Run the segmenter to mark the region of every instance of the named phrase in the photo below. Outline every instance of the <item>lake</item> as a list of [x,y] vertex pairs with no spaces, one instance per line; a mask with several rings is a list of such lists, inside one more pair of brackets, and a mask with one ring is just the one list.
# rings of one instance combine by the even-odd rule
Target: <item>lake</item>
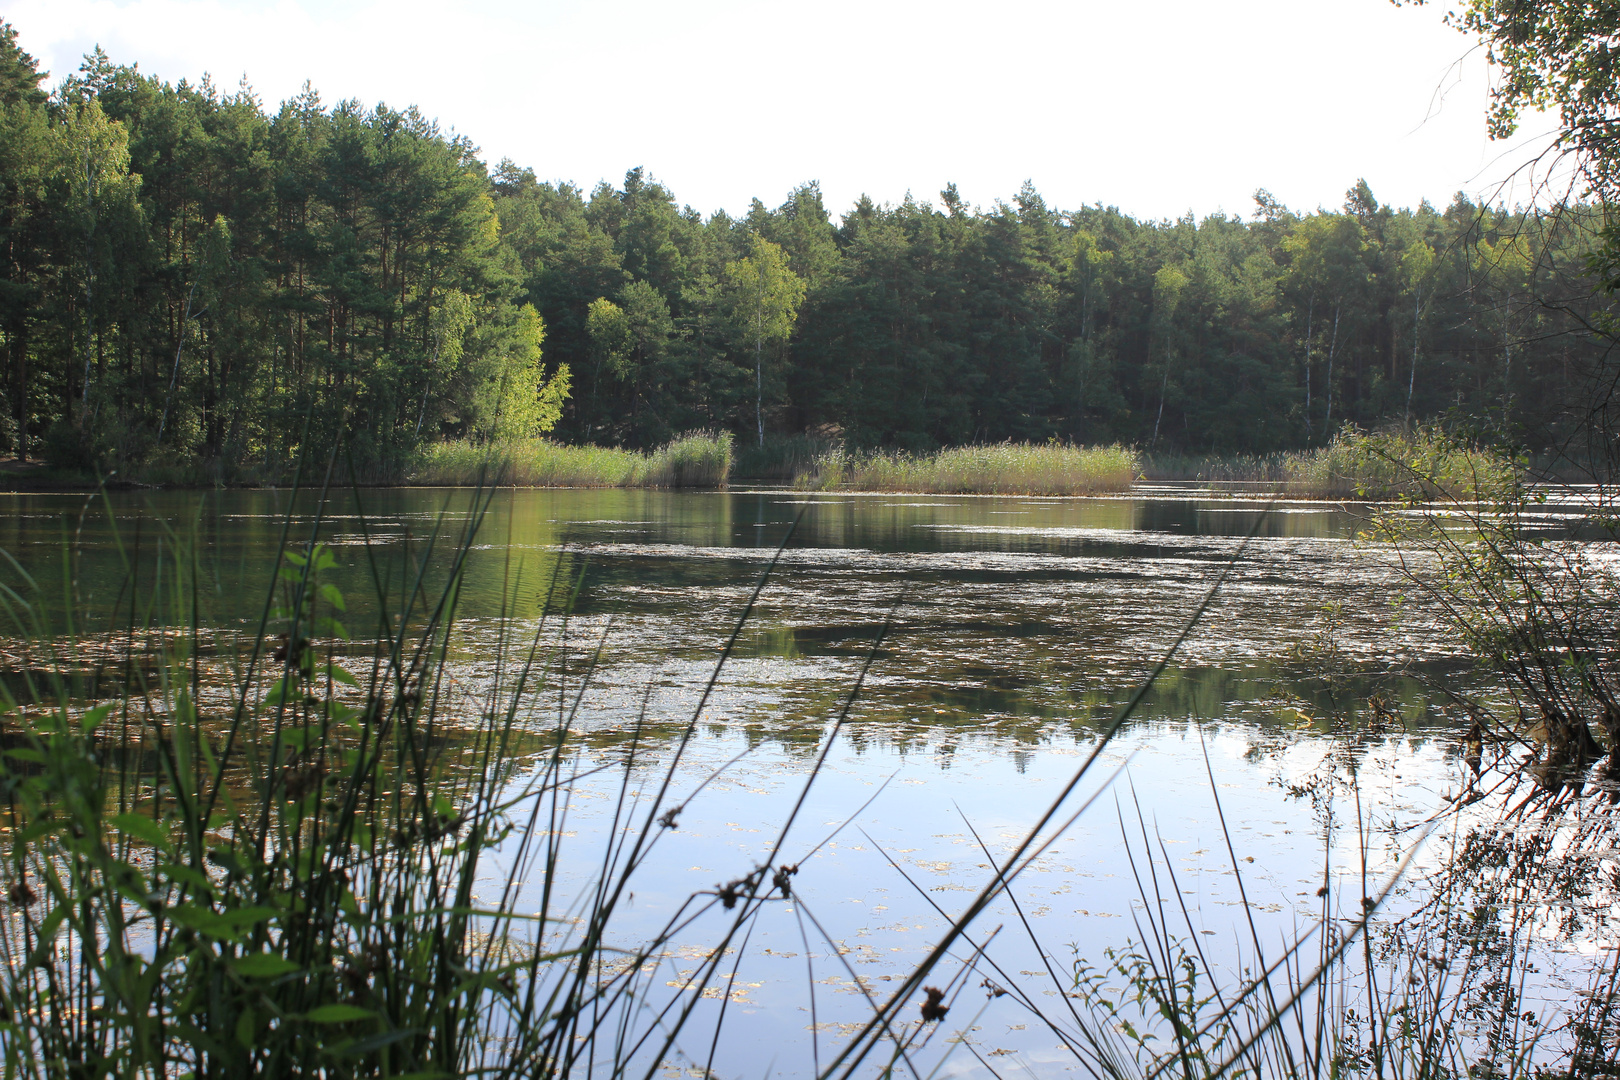
[[[159,552],[195,551],[182,569],[203,583],[199,622],[228,631],[258,624],[282,538],[331,544],[357,654],[411,573],[447,574],[455,535],[478,522],[459,597],[450,668],[469,702],[494,678],[501,651],[539,632],[553,675],[527,699],[537,733],[566,713],[579,772],[561,833],[584,854],[559,868],[552,887],[584,893],[602,847],[621,827],[621,792],[644,799],[687,732],[670,803],[683,806],[676,827],[662,831],[618,929],[626,946],[665,923],[689,896],[742,876],[769,854],[799,866],[792,899],[771,907],[724,963],[731,980],[704,1008],[729,1010],[722,1044],[684,1034],[657,1063],[669,1076],[709,1066],[719,1075],[806,1075],[825,1065],[877,995],[902,981],[948,921],[1039,818],[1157,665],[1169,662],[1058,817],[1093,802],[982,917],[957,949],[935,982],[960,971],[950,1015],[927,1050],[943,1075],[986,1075],[999,1058],[1048,1075],[1076,1068],[1074,1057],[1011,995],[991,996],[981,979],[1042,1001],[1066,1001],[1077,961],[1104,968],[1107,951],[1151,932],[1150,915],[1230,968],[1275,956],[1325,913],[1343,920],[1416,848],[1409,883],[1442,865],[1446,845],[1424,827],[1470,780],[1443,688],[1483,688],[1431,610],[1397,600],[1408,587],[1395,551],[1360,539],[1367,508],[1261,501],[1190,486],[1156,485],[1122,498],[951,497],[732,491],[552,490],[498,492],[478,520],[468,491],[421,489],[360,490],[318,499],[275,491],[7,495],[0,545],[43,584],[59,581],[71,556],[76,602],[46,606],[59,627],[69,605],[93,615],[85,639],[127,620],[124,558],[149,575],[175,572]],[[641,978],[675,996],[710,949],[714,920],[698,919]],[[778,833],[821,751],[827,754],[790,835]],[[737,639],[700,714],[693,712],[732,633]],[[1522,1008],[1551,1007],[1561,990],[1529,986]],[[83,694],[105,694],[87,665]],[[1410,910],[1419,897],[1408,889],[1390,910]]]

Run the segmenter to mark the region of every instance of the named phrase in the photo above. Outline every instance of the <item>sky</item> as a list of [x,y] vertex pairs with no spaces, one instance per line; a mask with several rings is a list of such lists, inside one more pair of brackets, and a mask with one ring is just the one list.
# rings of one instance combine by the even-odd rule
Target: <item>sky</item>
[[1031,179],[1051,207],[1109,204],[1144,219],[1252,213],[1258,187],[1298,210],[1338,207],[1359,177],[1381,201],[1409,207],[1426,198],[1442,208],[1455,192],[1509,204],[1524,200],[1523,185],[1503,187],[1550,124],[1533,116],[1513,144],[1491,143],[1484,129],[1489,70],[1475,43],[1441,23],[1444,6],[1396,7],[1388,0],[1031,0],[1009,7],[953,0],[821,0],[812,4],[739,0],[463,0],[455,5],[404,0],[0,0],[0,14],[56,82],[98,44],[116,61],[169,81],[212,79],[226,89],[245,78],[270,110],[310,81],[328,104],[344,99],[410,105],[472,139],[491,166],[506,156],[547,179],[593,186],[640,165],[698,211],[744,213],[753,197],[775,207],[800,183],[817,180],[836,215],[865,193],[878,202],[931,201],[952,181],[969,204],[989,207]]

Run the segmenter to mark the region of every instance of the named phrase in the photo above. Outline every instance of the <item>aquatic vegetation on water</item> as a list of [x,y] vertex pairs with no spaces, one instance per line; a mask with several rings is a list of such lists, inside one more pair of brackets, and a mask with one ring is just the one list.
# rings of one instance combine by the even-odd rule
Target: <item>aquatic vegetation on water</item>
[[433,444],[423,451],[419,462],[409,475],[407,483],[432,486],[471,486],[486,483],[534,487],[724,487],[730,474],[733,449],[731,433],[693,432],[649,452],[583,445],[573,446],[542,439],[488,443],[452,442]]
[[956,494],[1086,495],[1127,491],[1137,474],[1136,453],[1122,446],[1088,447],[1060,444],[1008,443],[950,448],[921,455],[835,450],[824,454],[795,479],[795,487],[820,490],[833,489]]
[[1151,479],[1186,479],[1245,485],[1291,498],[1350,500],[1437,499],[1447,501],[1493,501],[1523,476],[1525,463],[1435,425],[1370,433],[1347,427],[1324,446],[1313,449],[1254,455],[1203,457],[1159,455],[1146,458],[1142,472]]

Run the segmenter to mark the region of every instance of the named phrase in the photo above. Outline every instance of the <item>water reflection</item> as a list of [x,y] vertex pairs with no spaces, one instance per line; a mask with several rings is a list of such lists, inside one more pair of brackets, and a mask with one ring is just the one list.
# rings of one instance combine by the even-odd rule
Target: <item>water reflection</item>
[[[714,654],[769,559],[788,543],[736,650],[738,680],[789,698],[822,696],[845,681],[887,623],[874,694],[888,714],[914,707],[963,722],[1002,716],[1062,717],[1088,713],[1131,687],[1168,647],[1217,574],[1234,563],[1223,594],[1177,656],[1180,670],[1201,670],[1208,690],[1189,705],[1190,715],[1223,716],[1216,702],[1259,701],[1258,685],[1292,679],[1279,663],[1318,625],[1324,605],[1337,605],[1336,646],[1368,672],[1456,658],[1421,611],[1396,624],[1386,600],[1400,576],[1387,551],[1353,541],[1363,519],[1357,508],[1265,504],[1206,498],[1066,499],[804,495],[788,491],[688,492],[588,490],[498,492],[484,504],[466,491],[389,489],[337,493],[324,500],[274,491],[116,493],[106,496],[9,495],[11,512],[0,517],[0,541],[66,614],[57,582],[69,560],[77,612],[115,624],[129,565],[149,581],[183,572],[201,584],[204,620],[220,626],[254,624],[263,611],[279,545],[320,537],[341,555],[333,580],[350,600],[350,632],[363,639],[418,571],[430,581],[449,572],[457,535],[477,523],[477,544],[467,559],[458,609],[468,653],[486,645],[489,621],[569,611],[576,621],[614,617],[603,676],[608,683]],[[1303,683],[1282,695],[1319,703]]]

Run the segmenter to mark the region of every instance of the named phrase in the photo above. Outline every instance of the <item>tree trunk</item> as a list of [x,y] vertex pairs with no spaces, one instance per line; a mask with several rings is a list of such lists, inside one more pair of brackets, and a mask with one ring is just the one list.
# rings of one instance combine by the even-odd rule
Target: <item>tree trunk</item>
[[1162,419],[1168,380],[1168,366],[1167,364],[1161,384],[1161,394],[1152,438],[1150,442],[1150,447],[1156,445]]
[[1314,307],[1314,292],[1309,299],[1307,318],[1307,330],[1305,348],[1305,419],[1307,431],[1307,444],[1312,439],[1313,427],[1311,415],[1312,397],[1312,377],[1311,361]]
[[1342,305],[1335,306],[1333,333],[1330,346],[1330,353],[1326,376],[1326,413],[1324,423],[1324,433],[1326,437],[1331,437],[1331,415],[1333,400],[1333,369],[1338,337],[1340,313]]
[[1421,309],[1421,290],[1419,286],[1415,291],[1414,306],[1413,338],[1411,367],[1409,373],[1409,384],[1405,412],[1406,422],[1410,424],[1412,413],[1412,400],[1415,383],[1415,369],[1418,357],[1419,347],[1419,324]]
[[13,366],[16,390],[13,398],[17,433],[17,445],[16,454],[19,460],[27,461],[28,455],[28,375],[27,328],[25,319],[17,319],[9,335],[13,352]]

